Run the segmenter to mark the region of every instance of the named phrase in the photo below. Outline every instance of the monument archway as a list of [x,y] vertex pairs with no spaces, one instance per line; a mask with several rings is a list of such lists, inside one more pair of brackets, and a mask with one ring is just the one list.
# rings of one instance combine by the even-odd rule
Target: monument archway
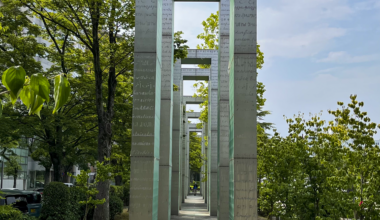
[[[182,202],[188,191],[184,177],[186,173],[183,147],[185,143],[183,117],[182,84],[179,92],[173,92],[173,82],[177,85],[181,84],[182,78],[180,62],[173,63],[173,13],[175,0],[136,0],[135,54],[133,104],[130,194],[130,218],[139,220],[152,219],[170,219],[170,215],[178,214]],[[183,63],[210,62],[209,89],[209,121],[204,126],[203,135],[207,135],[209,144],[207,150],[208,162],[207,166],[208,176],[204,194],[211,215],[223,219],[257,219],[257,163],[256,140],[256,26],[257,10],[255,0],[209,0],[220,4],[219,50],[189,50],[188,58],[183,60]]]

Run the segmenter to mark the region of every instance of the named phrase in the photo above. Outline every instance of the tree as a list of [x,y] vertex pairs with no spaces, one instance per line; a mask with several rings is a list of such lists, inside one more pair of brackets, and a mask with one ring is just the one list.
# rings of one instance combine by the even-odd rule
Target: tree
[[[343,102],[338,102],[340,109],[333,111],[329,111],[335,118],[334,122],[331,122],[329,127],[333,133],[340,137],[340,141],[342,148],[342,157],[344,160],[337,166],[335,178],[331,179],[330,184],[338,190],[332,196],[338,196],[343,199],[336,201],[341,207],[346,207],[346,211],[351,211],[349,216],[359,220],[376,218],[380,215],[377,206],[380,202],[379,195],[380,197],[379,176],[380,172],[378,168],[380,164],[379,158],[380,150],[379,146],[375,144],[373,137],[377,132],[380,127],[380,124],[373,123],[366,113],[361,110],[365,103],[357,101],[357,95],[350,95],[351,102],[346,108]],[[344,191],[348,193],[340,193]]]
[[189,136],[190,143],[189,156],[189,160],[190,170],[191,170],[196,173],[200,173],[201,172],[201,168],[204,163],[204,157],[201,151],[202,151],[201,141],[201,137],[198,137],[196,132],[190,132],[190,138]]
[[182,31],[178,31],[174,33],[174,62],[175,64],[176,60],[187,57],[188,51],[187,49],[190,48],[186,45],[185,45],[187,42],[187,40],[181,38],[183,37],[181,36],[183,33]]
[[[73,87],[71,98],[56,114],[52,114],[54,102],[52,101],[47,102],[40,110],[40,117],[30,116],[27,109],[20,103],[16,103],[13,107],[10,102],[5,106],[4,113],[4,117],[0,119],[1,125],[11,127],[13,131],[17,131],[17,140],[22,140],[19,144],[28,148],[33,159],[40,162],[41,165],[45,167],[46,174],[50,173],[51,165],[54,170],[53,181],[69,181],[66,179],[62,179],[62,173],[66,173],[71,169],[73,165],[82,162],[89,162],[94,161],[94,150],[93,146],[95,142],[97,124],[94,123],[95,113],[94,107],[92,103],[93,98],[89,88],[91,84],[88,75],[83,75],[70,79]],[[48,176],[45,176],[45,180],[48,180]]]
[[10,156],[6,161],[4,164],[5,165],[4,172],[7,176],[13,176],[14,181],[13,188],[17,188],[16,187],[18,172],[22,170],[21,166],[19,165],[18,158],[17,156]]
[[[41,27],[30,21],[31,12],[23,10],[16,1],[2,1],[0,9],[0,25],[0,73],[12,66],[23,66],[28,74],[34,74],[39,72],[43,69],[41,63],[34,58],[42,58],[45,56],[46,48],[44,44],[38,42],[38,38],[37,37],[41,35]],[[2,85],[0,89],[4,90],[5,89]]]
[[[46,22],[45,27],[56,27],[63,33],[68,33],[75,38],[77,44],[86,48],[87,54],[92,61],[87,71],[95,75],[95,82],[94,87],[96,95],[95,101],[97,118],[98,132],[98,158],[99,162],[109,162],[105,159],[111,157],[112,141],[112,122],[114,115],[115,94],[117,86],[117,80],[118,76],[132,72],[131,64],[133,56],[133,42],[134,14],[134,2],[127,0],[91,1],[62,0],[56,1],[48,0],[37,3],[31,0],[21,0],[22,5],[34,13],[33,14]],[[106,202],[95,209],[94,219],[109,219],[108,203],[109,193],[109,180],[99,181],[98,188],[97,200],[105,198]]]
[[270,218],[275,216],[287,219],[333,219],[350,218],[361,219],[376,218],[379,214],[377,207],[379,200],[379,163],[380,147],[374,144],[373,136],[380,126],[370,120],[366,113],[360,110],[365,104],[356,100],[356,95],[351,95],[351,101],[346,108],[342,102],[338,102],[339,107],[336,111],[328,110],[335,120],[327,122],[321,119],[322,113],[311,115],[311,119],[305,119],[302,113],[286,119],[289,126],[289,136],[281,137],[277,132],[271,137],[263,135],[264,130],[258,126],[258,176],[259,182],[258,189],[260,213]]
[[[215,12],[217,13],[212,13],[209,18],[202,22],[204,28],[204,32],[198,35],[197,38],[205,41],[201,45],[197,45],[197,49],[219,49],[218,41],[219,35],[219,11]],[[259,82],[257,84],[257,115],[261,128],[269,129],[274,125],[271,123],[263,121],[266,115],[270,114],[270,112],[266,110],[262,110],[266,100],[263,96],[265,91],[265,87],[263,83]],[[206,101],[199,106],[204,108],[201,113],[202,117],[199,119],[202,121],[207,122],[206,118],[208,117],[208,103],[206,102],[208,99],[208,84],[203,82],[199,82],[193,85],[197,89],[197,93],[193,97],[201,97]],[[257,69],[262,69],[264,62],[264,54],[260,49],[260,45],[257,45],[257,59],[256,61]],[[200,64],[202,65],[197,65],[201,68],[210,68],[210,65],[204,65]]]

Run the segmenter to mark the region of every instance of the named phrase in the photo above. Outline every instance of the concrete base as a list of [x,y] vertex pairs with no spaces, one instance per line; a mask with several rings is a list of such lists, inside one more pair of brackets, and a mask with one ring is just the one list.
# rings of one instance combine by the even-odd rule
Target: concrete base
[[179,182],[179,172],[177,171],[172,171],[172,178],[171,195],[171,215],[178,215],[180,206],[179,189],[180,191]]
[[130,219],[158,219],[158,204],[159,172],[159,159],[152,157],[137,157],[131,156],[131,166],[130,205]]
[[211,175],[210,199],[209,204],[210,204],[209,209],[210,207],[210,216],[217,216],[217,172],[212,172]]
[[[171,181],[170,181],[169,185],[167,181],[159,181],[159,193],[158,214],[158,219],[162,219],[163,220],[167,219],[168,220],[170,219],[171,211],[171,189],[172,191]],[[160,166],[159,176],[160,180],[171,180],[172,176],[172,167],[170,166]]]
[[218,182],[219,186],[218,205],[218,213],[217,211],[218,220],[228,220],[229,218],[229,167],[219,167],[219,178]]
[[230,215],[234,215],[230,219],[247,219],[258,219],[257,206],[257,159],[247,158],[249,159],[235,159],[231,160],[231,164],[233,171],[233,178],[231,183],[232,185],[230,188],[230,195],[233,196],[230,200],[230,208],[234,206],[233,212],[230,213]]

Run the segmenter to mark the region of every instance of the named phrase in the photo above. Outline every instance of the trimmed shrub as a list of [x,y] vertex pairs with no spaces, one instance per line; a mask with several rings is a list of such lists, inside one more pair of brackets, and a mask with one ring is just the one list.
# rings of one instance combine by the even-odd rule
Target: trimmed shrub
[[114,219],[117,214],[121,214],[123,210],[123,201],[118,197],[114,195],[111,195],[109,201],[109,208],[110,220],[114,220]]
[[118,186],[111,185],[110,188],[110,196],[113,195],[118,197],[122,200],[124,205],[129,205],[129,187],[128,185]]
[[69,194],[70,198],[69,202],[70,210],[72,213],[74,219],[82,219],[84,218],[85,210],[85,205],[82,205],[78,203],[81,201],[86,201],[86,192],[81,189],[82,188],[76,187],[70,187],[69,190]]
[[12,207],[11,205],[1,205],[0,208],[0,219],[3,220],[21,220],[23,219],[23,215],[20,210],[17,209]]
[[110,196],[113,195],[119,197],[122,201],[124,197],[124,186],[119,186],[111,185],[110,188]]
[[46,186],[44,190],[42,204],[43,202],[41,213],[40,220],[66,220],[73,219],[70,205],[70,199],[69,188],[61,182],[51,182]]

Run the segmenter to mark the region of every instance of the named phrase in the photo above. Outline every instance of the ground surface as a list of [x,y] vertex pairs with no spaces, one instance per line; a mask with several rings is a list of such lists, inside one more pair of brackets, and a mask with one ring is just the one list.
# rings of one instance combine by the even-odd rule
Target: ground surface
[[179,211],[179,216],[173,216],[172,215],[171,220],[180,220],[197,219],[201,220],[205,219],[212,220],[217,220],[217,218],[213,216],[214,217],[210,217],[207,209],[207,205],[204,202],[203,198],[199,194],[196,196],[192,195],[188,195],[186,200],[185,198],[185,203],[182,204],[182,210]]
[[[189,195],[186,200],[185,198],[185,203],[182,204],[182,210],[179,211],[179,215],[177,216],[171,216],[171,220],[217,220],[217,216],[209,216],[209,213],[207,209],[207,205],[204,202],[203,197],[198,194],[197,196]],[[129,220],[129,214],[125,208],[122,214],[115,217],[115,220]],[[259,217],[259,220],[266,220],[266,218]]]

